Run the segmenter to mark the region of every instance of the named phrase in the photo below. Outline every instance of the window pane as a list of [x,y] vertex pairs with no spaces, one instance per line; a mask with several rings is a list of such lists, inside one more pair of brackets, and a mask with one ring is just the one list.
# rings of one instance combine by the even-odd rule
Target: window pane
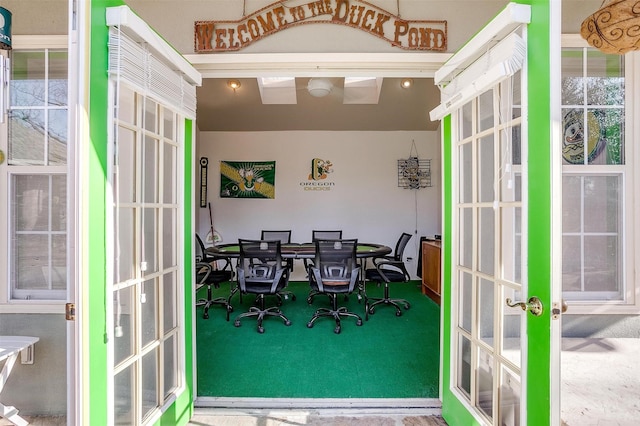
[[563,185],[562,192],[562,209],[563,218],[562,227],[564,233],[568,233],[579,232],[581,228],[582,214],[582,176],[564,175],[562,181]]
[[461,139],[465,139],[469,137],[472,133],[473,129],[472,122],[472,104],[473,103],[469,102],[463,106],[460,113],[461,119],[461,131],[462,135]]
[[45,157],[45,121],[44,110],[40,109],[27,109],[23,110],[10,110],[8,113],[9,140],[8,141],[8,163],[11,165],[43,165]]
[[120,208],[117,212],[117,227],[114,228],[115,232],[114,240],[116,241],[115,266],[115,280],[117,284],[134,278],[137,260],[135,254],[135,235],[136,230],[135,225],[135,212],[133,208]]
[[166,143],[164,145],[164,166],[162,175],[163,177],[163,197],[162,202],[172,204],[176,202],[175,180],[174,180],[176,164],[176,147],[170,144]]
[[48,125],[49,125],[48,132],[48,160],[50,165],[64,165],[67,161],[67,144],[68,140],[67,125],[67,110],[64,109],[49,110]]
[[68,105],[68,84],[67,80],[68,72],[68,56],[66,51],[61,52],[49,51],[49,58],[48,103],[49,105],[64,106]]
[[136,100],[137,100],[135,92],[130,88],[124,84],[121,83],[119,86],[117,115],[118,119],[124,123],[131,124],[136,124],[136,107],[137,105]]
[[471,393],[471,342],[464,336],[460,335],[458,343],[458,353],[456,358],[458,361],[458,367],[457,371],[458,375],[457,380],[457,387],[461,390],[469,397]]
[[146,266],[142,268],[145,274],[149,274],[157,272],[158,268],[159,255],[157,243],[158,223],[157,210],[152,208],[143,208],[142,241],[143,246],[142,259]]
[[620,244],[619,239],[615,236],[589,236],[585,238],[585,291],[598,292],[596,291],[615,292],[619,290],[619,279],[618,272],[620,269]]
[[587,99],[586,103],[589,105],[622,105],[624,102],[624,55],[616,55],[606,54],[594,49],[587,49]]
[[460,177],[460,182],[459,189],[460,187],[459,201],[462,203],[469,203],[473,201],[472,182],[472,166],[473,162],[472,153],[472,143],[466,143],[459,148],[459,153],[460,157],[459,161],[461,165],[459,169]]
[[563,281],[562,289],[566,292],[571,292],[582,291],[582,278],[581,274],[582,270],[582,258],[581,245],[582,239],[578,236],[563,236],[563,257],[562,261]]
[[620,229],[622,202],[620,194],[621,186],[620,176],[585,176],[584,181],[584,228],[585,232],[611,232],[618,233]]
[[18,51],[16,50],[12,52],[12,61],[11,65],[12,71],[10,86],[11,106],[45,106],[45,82],[46,72],[45,70],[46,58],[44,51]]
[[[511,308],[502,303],[500,309],[502,316],[502,350],[501,355],[510,361],[519,368],[521,364],[521,321],[522,317],[520,308]],[[503,294],[500,300],[504,301],[508,298],[514,301],[520,301],[522,296],[520,292],[508,287],[503,287]]]
[[582,105],[584,97],[583,58],[583,49],[576,49],[564,48],[562,52],[562,105]]
[[520,417],[520,406],[521,386],[519,378],[519,375],[514,373],[507,368],[503,366],[501,374],[500,394],[500,402],[499,406],[500,414],[500,425],[509,426],[518,426],[521,424]]
[[145,98],[144,107],[144,129],[152,132],[157,133],[158,109],[158,104],[148,98]]
[[174,214],[175,210],[167,208],[162,210],[163,212],[163,224],[162,228],[163,236],[162,250],[163,254],[163,268],[169,268],[175,266],[177,262],[175,252],[176,242],[175,240],[177,227]]
[[514,283],[521,283],[521,270],[522,264],[521,260],[522,252],[521,211],[521,207],[508,207],[501,210],[503,214],[499,217],[502,222],[501,228],[502,232],[501,241],[501,258],[504,261],[500,263],[501,268],[500,277]]
[[13,261],[12,270],[14,274],[12,281],[16,290],[45,290],[49,289],[48,282],[48,254],[46,249],[48,246],[48,239],[46,235],[35,235],[26,234],[20,235],[13,245],[13,252],[11,257]]
[[460,265],[470,269],[472,267],[473,257],[473,229],[472,225],[473,219],[473,210],[470,208],[465,208],[460,210],[460,221],[461,221],[459,230],[460,246],[460,250],[459,250],[461,258],[459,260]]

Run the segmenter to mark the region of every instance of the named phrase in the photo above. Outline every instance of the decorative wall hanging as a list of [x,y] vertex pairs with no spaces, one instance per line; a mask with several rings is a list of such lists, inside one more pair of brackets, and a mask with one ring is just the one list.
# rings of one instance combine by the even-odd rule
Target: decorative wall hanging
[[363,31],[390,42],[392,46],[407,50],[447,51],[447,21],[437,20],[406,20],[401,18],[362,0],[334,0],[312,1],[301,4],[299,0],[290,1],[282,0],[271,4],[251,14],[236,21],[195,21],[194,52],[199,53],[237,51],[263,38],[288,28],[306,24],[332,24],[345,25]]
[[208,157],[201,157],[200,162],[200,207],[202,208],[207,207],[207,191],[208,169]]
[[621,54],[640,49],[640,0],[604,0],[600,9],[585,19],[582,24],[580,34],[592,46],[605,53],[614,54]]
[[267,198],[271,199],[275,198],[275,161],[263,162],[246,162],[220,161],[221,182],[220,193],[220,198]]
[[413,142],[409,157],[406,159],[402,159],[398,160],[398,187],[408,189],[418,189],[427,187],[431,187],[431,182],[430,159],[419,159],[414,140]]

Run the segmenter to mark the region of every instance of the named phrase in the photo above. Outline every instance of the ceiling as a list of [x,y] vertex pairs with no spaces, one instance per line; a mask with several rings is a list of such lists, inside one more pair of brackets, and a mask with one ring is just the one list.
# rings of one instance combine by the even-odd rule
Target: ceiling
[[428,113],[440,103],[440,94],[432,78],[413,79],[413,84],[408,90],[401,87],[399,78],[384,78],[382,84],[377,104],[343,104],[343,78],[331,78],[334,87],[326,97],[313,97],[306,90],[309,78],[295,78],[297,104],[262,104],[257,78],[240,78],[241,87],[234,91],[228,87],[226,78],[203,78],[202,86],[197,88],[197,117],[198,126],[201,131],[271,131],[304,130],[365,131],[432,131],[438,128],[438,122],[431,122]]

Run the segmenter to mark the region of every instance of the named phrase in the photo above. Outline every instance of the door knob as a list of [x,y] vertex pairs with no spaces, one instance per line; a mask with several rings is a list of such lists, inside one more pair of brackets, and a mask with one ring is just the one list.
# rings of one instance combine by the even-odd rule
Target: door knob
[[541,316],[543,312],[543,307],[542,303],[540,299],[532,295],[527,302],[514,302],[509,298],[506,299],[506,304],[510,307],[519,307],[525,311],[529,311],[532,315],[537,316]]

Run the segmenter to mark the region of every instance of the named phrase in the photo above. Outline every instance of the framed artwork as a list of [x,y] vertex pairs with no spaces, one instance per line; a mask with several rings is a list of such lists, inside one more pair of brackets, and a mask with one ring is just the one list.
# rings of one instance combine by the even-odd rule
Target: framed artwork
[[240,162],[236,161],[220,161],[220,168],[221,177],[220,198],[264,198],[271,199],[275,198],[275,161],[250,162],[244,161]]

